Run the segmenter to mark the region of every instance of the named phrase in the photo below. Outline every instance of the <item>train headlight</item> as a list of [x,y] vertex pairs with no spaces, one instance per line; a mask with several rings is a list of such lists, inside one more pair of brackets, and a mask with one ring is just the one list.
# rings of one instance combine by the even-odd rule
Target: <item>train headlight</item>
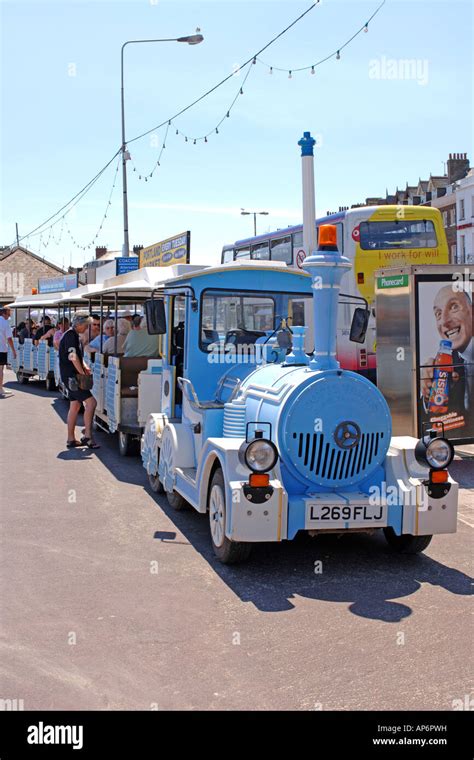
[[432,469],[438,470],[447,468],[451,462],[454,456],[454,450],[452,445],[447,439],[440,437],[431,438],[426,437],[419,440],[415,448],[415,456],[417,460],[421,465],[428,466]]
[[261,438],[257,438],[250,442],[242,445],[240,452],[240,459],[252,472],[259,473],[264,473],[270,471],[275,465],[278,459],[278,453],[276,448],[272,441]]

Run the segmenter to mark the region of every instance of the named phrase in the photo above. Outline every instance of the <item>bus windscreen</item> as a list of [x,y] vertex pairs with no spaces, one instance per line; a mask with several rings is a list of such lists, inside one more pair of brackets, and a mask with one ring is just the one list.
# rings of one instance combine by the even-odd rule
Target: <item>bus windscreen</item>
[[416,248],[433,248],[437,246],[436,232],[432,221],[422,220],[395,220],[391,221],[371,221],[361,222],[359,227],[360,237],[360,246],[362,250],[409,249]]

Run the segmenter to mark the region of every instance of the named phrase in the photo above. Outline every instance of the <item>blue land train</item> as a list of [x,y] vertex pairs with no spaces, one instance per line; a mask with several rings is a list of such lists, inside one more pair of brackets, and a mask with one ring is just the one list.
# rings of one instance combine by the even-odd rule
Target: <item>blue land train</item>
[[[247,559],[253,543],[292,540],[300,530],[311,533],[383,530],[390,545],[401,553],[417,553],[426,548],[433,534],[456,532],[458,486],[446,471],[454,452],[439,430],[426,430],[422,439],[391,436],[391,420],[387,403],[377,387],[360,375],[341,369],[336,358],[336,321],[341,280],[351,263],[336,250],[336,229],[329,224],[325,234],[319,236],[319,250],[305,260],[303,273],[272,262],[241,261],[214,268],[205,267],[169,279],[147,306],[148,328],[165,334],[162,365],[156,368],[160,391],[156,412],[149,416],[141,443],[142,460],[154,492],[165,491],[171,505],[179,510],[188,505],[209,516],[211,541],[219,560],[228,563]],[[308,355],[304,346],[305,299],[313,299],[314,351]],[[366,315],[358,308],[352,332],[354,340],[362,340]]]

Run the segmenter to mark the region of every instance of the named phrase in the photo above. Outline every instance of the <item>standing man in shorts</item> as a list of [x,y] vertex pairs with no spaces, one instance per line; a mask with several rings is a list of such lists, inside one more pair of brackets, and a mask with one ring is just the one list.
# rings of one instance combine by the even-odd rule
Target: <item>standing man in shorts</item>
[[11,313],[10,309],[4,307],[0,309],[0,398],[6,398],[7,396],[14,395],[10,392],[5,392],[3,387],[4,375],[4,368],[8,361],[8,345],[11,348],[14,358],[16,358],[16,353],[13,341],[12,330],[8,321]]
[[[82,344],[80,337],[89,327],[90,317],[86,316],[76,315],[72,321],[72,326],[64,333],[59,345],[59,363],[61,379],[66,390],[70,405],[67,420],[67,448],[74,448],[82,445],[92,449],[100,448],[92,439],[92,423],[96,405],[96,401],[89,390],[78,389],[77,375],[91,375],[91,370],[84,361]],[[85,408],[84,415],[85,434],[81,441],[77,441],[75,435],[75,427],[82,402]]]

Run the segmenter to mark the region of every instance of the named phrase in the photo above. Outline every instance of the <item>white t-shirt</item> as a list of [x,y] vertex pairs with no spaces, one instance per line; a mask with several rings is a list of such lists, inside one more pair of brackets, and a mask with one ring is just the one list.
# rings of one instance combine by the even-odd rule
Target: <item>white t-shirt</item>
[[9,323],[7,319],[0,315],[0,353],[6,353],[8,350],[8,338],[12,338],[12,330]]

